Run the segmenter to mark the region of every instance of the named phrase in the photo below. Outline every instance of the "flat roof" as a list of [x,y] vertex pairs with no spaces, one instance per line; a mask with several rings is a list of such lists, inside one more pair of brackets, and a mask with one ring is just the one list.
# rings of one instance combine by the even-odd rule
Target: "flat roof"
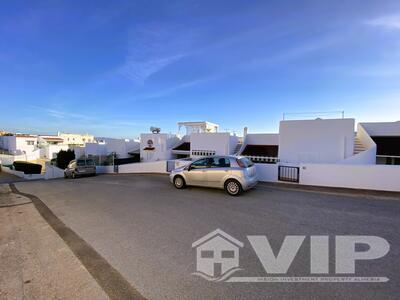
[[211,122],[205,121],[192,121],[188,122],[178,122],[178,125],[181,126],[186,126],[207,125],[219,127],[219,125]]

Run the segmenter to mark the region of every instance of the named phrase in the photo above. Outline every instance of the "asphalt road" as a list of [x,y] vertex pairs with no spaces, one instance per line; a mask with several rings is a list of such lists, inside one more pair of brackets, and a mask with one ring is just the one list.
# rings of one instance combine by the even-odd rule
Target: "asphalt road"
[[0,171],[0,184],[7,183],[9,183],[23,181],[25,180],[21,178],[15,175],[14,175],[7,173],[1,171],[1,168]]
[[[73,180],[62,180],[23,182],[15,184],[20,191],[36,195],[68,226],[93,247],[147,299],[345,299],[398,299],[400,294],[400,276],[398,271],[400,263],[400,201],[376,197],[343,195],[285,189],[261,185],[239,197],[231,197],[219,190],[196,188],[177,190],[170,184],[167,177],[154,175],[106,175]],[[391,251],[384,257],[376,260],[356,262],[356,276],[387,276],[390,282],[381,283],[242,283],[211,282],[191,274],[196,270],[195,251],[191,246],[193,242],[218,228],[233,236],[245,245],[240,251],[240,266],[243,270],[237,272],[234,276],[269,276],[264,270],[246,236],[251,235],[267,235],[276,254],[286,235],[330,235],[330,276],[334,276],[334,235],[376,235],[384,238],[391,244]],[[310,258],[309,238],[306,238],[286,276],[310,276]]]

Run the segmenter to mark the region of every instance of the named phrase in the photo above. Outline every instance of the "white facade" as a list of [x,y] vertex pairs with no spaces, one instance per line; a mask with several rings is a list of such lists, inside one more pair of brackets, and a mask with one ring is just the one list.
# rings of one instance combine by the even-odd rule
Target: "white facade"
[[141,161],[147,162],[152,161],[167,160],[172,158],[172,148],[178,144],[180,140],[177,136],[172,134],[158,133],[147,133],[141,134],[140,141],[140,155]]
[[80,134],[66,133],[58,132],[58,136],[64,139],[64,144],[72,146],[83,146],[87,143],[90,143],[95,141],[95,139],[93,135],[85,134]]
[[14,155],[29,154],[37,150],[38,139],[37,136],[31,135],[13,135],[11,136],[0,136],[0,148],[7,151],[11,154]]
[[45,135],[39,135],[38,138],[38,146],[40,149],[40,157],[46,159],[51,159],[56,158],[58,153],[62,150],[66,151],[69,148],[67,144],[66,146],[63,139],[57,136]]
[[244,138],[244,143],[250,145],[279,145],[279,134],[275,133],[248,133]]
[[219,126],[220,125],[216,124],[206,121],[201,121],[199,122],[180,122],[178,123],[179,129],[184,126],[186,129],[186,135],[190,135],[193,133],[213,133],[218,132]]
[[136,151],[134,150],[139,150],[140,142],[133,140],[126,139],[104,138],[98,138],[95,143],[86,143],[85,150],[85,154],[88,155],[103,156],[108,155],[112,153],[116,154],[118,158],[125,158],[130,157],[129,152]]
[[198,157],[210,155],[229,155],[233,154],[235,149],[238,142],[238,136],[232,136],[229,132],[222,133],[192,133],[190,136],[190,155],[195,158]]
[[279,138],[279,158],[281,163],[290,163],[294,164],[303,163],[336,163],[354,155],[354,138],[355,134],[354,129],[355,123],[354,119],[317,119],[315,120],[307,120],[285,121],[280,121]]

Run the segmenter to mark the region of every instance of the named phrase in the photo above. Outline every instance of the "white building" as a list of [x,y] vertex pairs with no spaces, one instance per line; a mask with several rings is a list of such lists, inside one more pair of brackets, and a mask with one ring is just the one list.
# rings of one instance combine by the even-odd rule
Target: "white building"
[[146,162],[151,161],[168,160],[173,158],[172,151],[173,147],[177,145],[180,140],[177,135],[172,134],[158,133],[145,133],[140,135],[140,160]]
[[140,142],[138,141],[127,139],[105,138],[96,138],[94,143],[86,143],[85,150],[85,155],[88,156],[90,155],[95,156],[104,156],[109,155],[113,153],[119,158],[126,158],[130,157],[130,153],[134,153],[135,151],[139,152]]
[[317,119],[315,120],[303,120],[281,121],[279,129],[279,152],[278,156],[281,163],[290,163],[294,164],[303,163],[335,163],[350,157],[354,155],[354,135],[355,119]]
[[[360,123],[359,126],[363,128],[366,136],[367,141],[361,150],[367,147],[372,148],[376,145],[376,163],[379,164],[396,165],[400,165],[400,121],[395,122],[390,122]],[[368,135],[371,139],[367,139]]]
[[58,132],[58,137],[62,138],[64,141],[63,143],[70,146],[85,146],[86,143],[93,143],[95,139],[93,135],[85,134],[80,134],[66,133]]
[[0,136],[0,149],[2,154],[0,154],[0,162],[4,165],[12,164],[13,161],[18,160],[30,161],[37,160],[40,156],[40,151],[38,147],[38,139],[36,135],[20,134],[10,135]]
[[38,138],[36,135],[20,134],[16,134],[14,135],[10,135],[0,136],[0,148],[6,151],[10,154],[14,155],[29,154],[37,150]]
[[239,139],[236,135],[232,135],[228,132],[218,132],[219,125],[205,121],[201,122],[182,122],[178,123],[179,129],[183,126],[186,128],[186,134],[178,145],[172,149],[172,153],[179,158],[189,157],[196,158],[203,156],[216,155],[230,155],[235,153],[238,148]]
[[186,135],[190,135],[193,133],[209,133],[218,132],[219,126],[219,125],[206,121],[201,121],[197,122],[179,122],[178,125],[178,129],[180,132],[181,127],[185,127],[186,131]]
[[62,150],[64,150],[64,151],[69,149],[68,145],[64,145],[64,139],[58,136],[48,135],[39,135],[38,138],[38,147],[40,150],[40,157],[46,159],[51,159],[56,158],[58,153]]

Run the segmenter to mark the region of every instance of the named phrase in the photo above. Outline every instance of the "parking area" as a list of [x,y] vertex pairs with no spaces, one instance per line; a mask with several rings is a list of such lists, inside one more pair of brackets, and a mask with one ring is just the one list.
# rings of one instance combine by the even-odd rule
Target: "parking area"
[[[199,188],[176,189],[170,184],[167,176],[157,175],[103,175],[72,180],[56,180],[15,183],[16,187],[22,192],[36,195],[70,228],[89,244],[147,299],[223,299],[298,298],[317,299],[321,298],[372,299],[396,299],[400,292],[400,276],[398,272],[400,237],[400,200],[364,195],[347,195],[281,188],[261,184],[239,197],[232,197],[219,190]],[[392,245],[389,254],[379,260],[356,262],[356,276],[384,276],[390,278],[387,283],[240,283],[210,282],[192,274],[196,269],[196,255],[191,243],[218,228],[231,235],[244,244],[240,251],[240,269],[235,276],[267,276],[248,240],[247,235],[266,235],[276,254],[286,235],[330,235],[330,275],[334,277],[334,235],[376,235],[384,238]],[[310,276],[310,256],[309,239],[306,238],[286,276]]]

